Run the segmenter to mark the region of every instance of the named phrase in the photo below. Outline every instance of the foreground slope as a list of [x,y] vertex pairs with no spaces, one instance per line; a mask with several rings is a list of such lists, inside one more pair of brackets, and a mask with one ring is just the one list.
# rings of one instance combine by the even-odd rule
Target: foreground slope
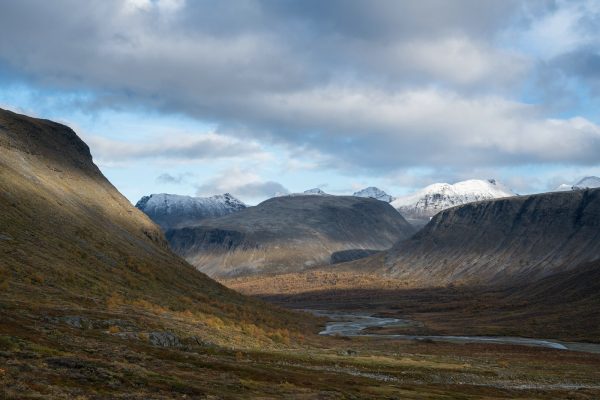
[[[94,164],[88,148],[71,129],[50,121],[36,119],[0,110],[0,252],[0,300],[58,309],[106,310],[110,307],[136,307],[151,312],[158,309],[188,311],[200,319],[221,318],[234,326],[242,322],[253,323],[264,319],[264,305],[248,299],[216,283],[173,254],[169,249],[159,228],[140,211],[133,207],[105,178]],[[195,333],[223,342],[248,339],[243,336],[221,330],[208,328]],[[287,326],[289,314],[283,313],[281,322],[275,315],[269,323],[273,328]]]
[[206,220],[197,226],[171,230],[165,234],[172,248],[196,267],[212,276],[229,276],[262,273],[277,273],[300,270],[311,266],[329,264],[333,255],[337,252],[348,250],[381,250],[389,248],[399,240],[406,238],[415,231],[389,204],[374,199],[345,196],[299,195],[272,198],[258,205],[224,217]]

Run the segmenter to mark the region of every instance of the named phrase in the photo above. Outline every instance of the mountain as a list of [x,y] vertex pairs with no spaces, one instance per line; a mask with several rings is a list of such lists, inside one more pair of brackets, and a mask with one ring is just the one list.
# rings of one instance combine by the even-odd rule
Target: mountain
[[204,219],[218,217],[242,210],[247,207],[244,203],[228,193],[207,197],[194,197],[162,193],[164,194],[153,194],[143,197],[136,203],[136,207],[142,211],[147,215],[164,230],[185,226],[194,225]]
[[562,184],[553,190],[556,191],[562,191],[577,190],[595,188],[600,188],[600,178],[593,176],[589,176],[583,178],[575,184]]
[[591,189],[566,192],[559,192],[475,202],[445,210],[435,215],[425,227],[410,239],[398,243],[380,259],[380,270],[391,276],[422,285],[432,286],[453,283],[492,284],[531,281],[556,273],[571,269],[580,264],[600,259],[600,189]]
[[[2,322],[1,349],[6,350],[6,337],[20,338],[16,343],[41,340],[45,346],[70,346],[85,342],[81,337],[73,342],[73,326],[96,326],[93,340],[94,352],[117,339],[116,348],[137,339],[155,337],[181,342],[188,340],[231,345],[235,343],[273,343],[265,334],[279,329],[295,329],[292,315],[231,291],[201,273],[170,251],[162,232],[147,216],[130,204],[102,174],[93,161],[88,146],[69,128],[60,124],[0,110],[0,262],[0,310]],[[264,334],[242,334],[241,320],[259,326]],[[109,325],[115,325],[114,332],[127,332],[123,339],[107,334]],[[48,350],[46,355],[66,355],[70,350]],[[227,330],[210,325],[211,319],[219,319],[221,325],[228,325]],[[273,313],[273,317],[265,318],[264,312]]]
[[473,202],[491,199],[515,196],[515,193],[495,180],[492,179],[488,180],[470,180],[462,181],[452,185],[445,183],[436,183],[428,186],[412,194],[396,198],[391,204],[395,208],[410,222],[419,227],[423,226],[435,215],[439,212],[448,208]]
[[362,197],[367,197],[372,198],[389,203],[396,199],[382,190],[376,187],[368,187],[354,193],[353,196]]
[[304,194],[311,195],[328,195],[328,194],[319,188],[314,188],[312,189],[306,190],[302,193]]
[[[172,249],[202,271],[210,275],[219,277],[252,274],[277,273],[287,271],[297,271],[311,266],[329,264],[334,253],[345,250],[381,250],[389,248],[400,239],[404,239],[414,233],[414,229],[388,204],[374,199],[349,196],[304,195],[278,197],[267,200],[257,205],[223,217],[205,220],[195,226],[169,230],[166,235]],[[353,257],[370,254],[363,252],[353,252]]]

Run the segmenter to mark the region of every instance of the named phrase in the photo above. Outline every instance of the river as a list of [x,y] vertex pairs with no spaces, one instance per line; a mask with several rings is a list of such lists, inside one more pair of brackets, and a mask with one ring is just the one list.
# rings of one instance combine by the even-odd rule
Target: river
[[579,351],[591,353],[600,353],[600,343],[567,342],[555,340],[502,336],[463,336],[441,335],[416,335],[394,334],[381,334],[364,332],[365,329],[373,327],[401,327],[414,326],[416,322],[405,319],[379,317],[366,313],[357,313],[316,310],[303,310],[318,316],[326,317],[330,320],[319,334],[333,336],[337,335],[350,337],[354,336],[373,337],[389,339],[412,340],[426,340],[459,343],[485,343],[519,345],[549,348],[553,349]]

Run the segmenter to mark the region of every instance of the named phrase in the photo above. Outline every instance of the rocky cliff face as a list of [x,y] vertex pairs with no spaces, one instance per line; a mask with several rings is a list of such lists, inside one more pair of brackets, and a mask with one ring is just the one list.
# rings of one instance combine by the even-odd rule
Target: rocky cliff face
[[600,190],[594,189],[516,197],[472,203],[448,209],[437,214],[425,228],[408,240],[400,242],[382,258],[381,270],[386,274],[428,286],[452,283],[476,283],[487,284],[526,281],[532,281],[600,258]]
[[229,276],[262,273],[272,273],[301,270],[311,266],[329,264],[332,253],[344,250],[380,250],[389,248],[400,239],[404,239],[414,233],[413,228],[388,204],[374,199],[345,196],[304,195],[272,198],[258,205],[227,216],[206,220],[197,226],[167,231],[166,236],[173,250],[184,257],[202,271],[214,276]]

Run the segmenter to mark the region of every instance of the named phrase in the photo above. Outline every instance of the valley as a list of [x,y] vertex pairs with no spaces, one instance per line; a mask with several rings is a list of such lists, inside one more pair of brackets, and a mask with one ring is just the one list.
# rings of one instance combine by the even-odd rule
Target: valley
[[[322,264],[308,265],[303,258],[286,258],[286,268],[255,269],[252,274],[222,275],[219,284],[172,252],[160,228],[122,196],[93,163],[87,146],[68,126],[0,110],[0,336],[0,396],[9,399],[57,398],[62,399],[160,399],[183,398],[206,399],[342,399],[349,398],[390,399],[464,399],[559,398],[592,399],[600,395],[599,354],[583,351],[587,344],[563,344],[568,349],[523,345],[518,341],[453,338],[451,342],[437,336],[512,336],[536,338],[554,343],[598,342],[596,261],[517,285],[482,287],[456,284],[439,287],[419,287],[419,282],[380,273],[382,260],[396,254],[398,243],[420,236],[387,202],[369,198],[310,195],[282,197],[270,202],[278,207],[251,207],[198,222],[212,233],[199,237],[193,224],[194,251],[215,250],[226,256],[228,246],[246,250],[266,238],[287,239],[299,253],[313,236],[330,240],[331,248],[311,239]],[[341,329],[342,335],[318,335],[334,326],[329,319],[341,313],[360,314],[362,336]],[[330,258],[335,252],[351,250],[362,258],[332,264]],[[226,241],[214,231],[239,231],[240,241]],[[575,198],[595,199],[595,193],[576,193]],[[325,310],[319,316],[297,309]],[[578,216],[586,216],[587,207],[579,207]],[[580,252],[580,262],[593,253]],[[587,230],[577,228],[578,235],[588,235]],[[375,236],[372,226],[381,227]]]
[[0,0],[0,400],[600,400],[600,0],[452,0],[275,0],[207,1],[177,0]]

